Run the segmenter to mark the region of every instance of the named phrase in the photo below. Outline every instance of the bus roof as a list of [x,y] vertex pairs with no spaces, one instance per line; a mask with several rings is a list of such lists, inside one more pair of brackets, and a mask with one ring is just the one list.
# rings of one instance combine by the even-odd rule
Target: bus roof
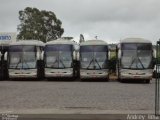
[[122,40],[121,39],[120,43],[153,43],[149,40],[148,40],[141,38],[127,38]]
[[59,38],[60,39],[53,40],[46,43],[46,45],[50,45],[59,44],[64,44],[73,45],[77,45],[77,43],[72,40],[68,40]]
[[44,46],[44,43],[42,41],[36,40],[21,40],[14,42],[10,43],[10,45],[31,45],[40,46]]
[[107,45],[107,42],[106,42],[102,40],[88,40],[86,41],[81,43],[80,46],[93,45]]

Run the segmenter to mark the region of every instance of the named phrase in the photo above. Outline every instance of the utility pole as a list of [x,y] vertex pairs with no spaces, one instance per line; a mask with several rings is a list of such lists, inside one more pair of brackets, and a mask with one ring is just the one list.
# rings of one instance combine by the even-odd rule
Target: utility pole
[[80,33],[80,38],[79,43],[81,43],[85,41],[84,38],[85,37],[81,34]]

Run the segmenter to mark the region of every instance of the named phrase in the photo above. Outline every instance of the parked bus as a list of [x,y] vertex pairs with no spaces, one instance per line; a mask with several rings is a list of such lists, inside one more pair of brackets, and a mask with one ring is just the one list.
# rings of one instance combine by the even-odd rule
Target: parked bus
[[108,45],[105,41],[99,40],[87,40],[89,41],[82,42],[80,45],[80,79],[83,80],[81,79],[98,78],[108,80],[109,80],[109,70],[108,66],[109,56]]
[[77,55],[78,44],[75,42],[71,40],[68,40],[60,38],[60,39],[55,40],[47,42],[45,46],[44,53],[45,54],[41,56],[44,56],[45,70],[45,77],[48,78],[76,78],[78,74],[77,61],[76,57]]
[[8,67],[9,77],[10,79],[17,78],[36,78],[41,79],[39,78],[43,77],[43,67],[42,62],[40,56],[44,46],[43,42],[36,40],[19,40],[21,41],[14,42],[9,45],[8,53],[7,51],[5,54],[5,59],[8,63]]
[[8,53],[8,48],[10,43],[13,42],[17,41],[16,40],[16,33],[12,32],[0,32],[0,80],[4,80],[8,79],[8,72],[7,65],[7,61],[4,60],[4,56],[7,51]]
[[9,51],[8,50],[8,45],[2,45],[1,43],[0,48],[0,80],[3,80],[8,79],[8,74],[7,63],[8,62],[4,61],[4,56],[5,52]]
[[126,79],[139,79],[143,80],[147,83],[150,83],[151,78],[152,80],[153,68],[153,61],[154,53],[152,47],[152,42],[148,40],[140,38],[128,38],[121,41],[120,42],[117,47],[117,54],[118,58],[117,67],[117,72],[118,78],[121,82],[122,81]]

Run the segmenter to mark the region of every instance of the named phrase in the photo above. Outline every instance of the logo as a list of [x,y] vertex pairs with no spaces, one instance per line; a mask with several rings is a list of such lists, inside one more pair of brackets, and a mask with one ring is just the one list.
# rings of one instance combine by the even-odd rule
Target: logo
[[18,117],[18,115],[10,114],[2,114],[2,120],[18,120],[19,115]]
[[1,35],[0,38],[0,40],[11,40],[11,36],[9,35]]

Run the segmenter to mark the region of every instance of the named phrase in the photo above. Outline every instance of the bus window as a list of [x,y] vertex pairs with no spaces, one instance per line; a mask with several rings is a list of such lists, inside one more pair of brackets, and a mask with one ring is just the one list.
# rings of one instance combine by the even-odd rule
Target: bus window
[[31,69],[36,68],[36,59],[35,46],[10,46],[9,51],[10,51],[9,56],[10,60],[9,58],[9,68],[16,69]]
[[82,46],[80,50],[81,52],[81,68],[88,69],[105,69],[107,66],[107,62],[106,64],[107,58],[107,47],[105,46]]
[[72,63],[72,45],[47,45],[45,51],[46,61],[45,59],[46,63],[46,67],[51,68],[71,68],[72,66],[71,67]]

